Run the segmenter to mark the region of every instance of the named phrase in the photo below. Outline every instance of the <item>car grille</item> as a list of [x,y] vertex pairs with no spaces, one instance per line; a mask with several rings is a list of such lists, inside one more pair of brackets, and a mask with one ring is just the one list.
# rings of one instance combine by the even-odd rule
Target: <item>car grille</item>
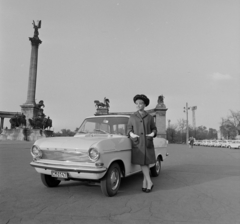
[[61,161],[81,162],[85,162],[90,161],[88,155],[88,153],[70,153],[59,151],[47,151],[43,150],[42,153],[42,159],[54,160]]

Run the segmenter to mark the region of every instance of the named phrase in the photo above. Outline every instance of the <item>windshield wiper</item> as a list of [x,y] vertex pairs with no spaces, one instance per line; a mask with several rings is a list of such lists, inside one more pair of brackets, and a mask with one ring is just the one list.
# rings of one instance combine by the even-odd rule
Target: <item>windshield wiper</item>
[[94,131],[97,131],[101,132],[105,134],[109,134],[109,133],[103,130],[99,129],[94,129]]
[[89,132],[80,131],[77,133],[82,133],[87,134]]

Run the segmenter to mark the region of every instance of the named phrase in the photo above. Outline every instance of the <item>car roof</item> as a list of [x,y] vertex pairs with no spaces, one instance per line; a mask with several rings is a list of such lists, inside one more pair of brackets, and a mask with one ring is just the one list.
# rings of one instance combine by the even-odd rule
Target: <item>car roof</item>
[[122,117],[120,118],[124,117],[128,118],[131,116],[129,115],[100,115],[96,116],[90,116],[85,118],[85,119],[90,118],[106,117],[111,118],[115,118]]

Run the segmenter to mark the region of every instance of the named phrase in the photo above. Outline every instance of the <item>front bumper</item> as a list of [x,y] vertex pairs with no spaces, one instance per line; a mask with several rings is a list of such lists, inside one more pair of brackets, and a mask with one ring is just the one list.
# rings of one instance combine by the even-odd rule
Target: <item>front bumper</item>
[[81,179],[98,180],[102,178],[105,174],[108,168],[104,167],[84,166],[73,164],[55,164],[47,162],[44,162],[34,161],[29,164],[34,167],[38,173],[47,174],[47,175],[51,175],[51,171],[63,171],[68,173],[69,179]]

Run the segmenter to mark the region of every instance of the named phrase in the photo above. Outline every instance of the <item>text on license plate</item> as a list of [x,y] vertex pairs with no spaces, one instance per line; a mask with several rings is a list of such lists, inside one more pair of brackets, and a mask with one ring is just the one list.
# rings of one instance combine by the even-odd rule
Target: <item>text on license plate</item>
[[68,173],[66,172],[56,171],[52,171],[51,173],[52,177],[63,178],[68,178]]

